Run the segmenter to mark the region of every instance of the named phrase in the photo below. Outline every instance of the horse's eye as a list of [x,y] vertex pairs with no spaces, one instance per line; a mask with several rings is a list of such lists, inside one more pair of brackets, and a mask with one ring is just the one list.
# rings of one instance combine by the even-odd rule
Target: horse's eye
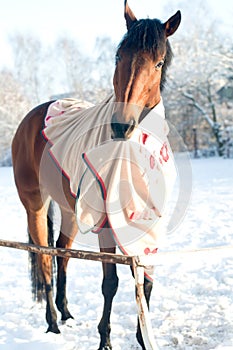
[[164,64],[164,60],[162,60],[155,65],[155,69],[158,70],[161,68],[162,68],[162,67]]

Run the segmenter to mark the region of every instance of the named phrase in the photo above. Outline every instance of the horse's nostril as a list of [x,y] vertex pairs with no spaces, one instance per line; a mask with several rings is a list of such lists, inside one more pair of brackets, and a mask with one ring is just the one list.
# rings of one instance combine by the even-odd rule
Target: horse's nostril
[[131,119],[128,125],[129,125],[129,127],[127,133],[130,134],[134,129],[136,125],[136,122],[134,118],[131,118]]
[[114,122],[110,124],[112,129],[113,135],[112,135],[114,139],[117,138],[119,138],[124,139],[125,137],[126,132],[128,128],[128,125],[126,124],[118,123]]

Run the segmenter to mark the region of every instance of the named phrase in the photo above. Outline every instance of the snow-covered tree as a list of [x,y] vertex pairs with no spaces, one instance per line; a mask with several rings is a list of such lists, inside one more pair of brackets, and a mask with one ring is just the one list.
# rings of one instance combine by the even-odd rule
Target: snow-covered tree
[[4,159],[6,154],[9,155],[9,150],[12,138],[17,127],[19,123],[30,108],[30,103],[23,93],[22,87],[10,71],[6,70],[2,70],[0,73],[0,162]]
[[[193,129],[195,129],[199,147],[207,149],[215,146],[216,152],[220,155],[224,155],[224,148],[225,140],[223,136],[224,130],[224,124],[227,112],[221,104],[217,92],[227,81],[232,68],[232,48],[230,42],[226,36],[220,35],[216,28],[216,22],[209,22],[208,27],[206,21],[201,21],[199,17],[192,12],[192,20],[188,32],[183,31],[172,44],[175,57],[168,77],[167,89],[165,92],[167,104],[167,112],[170,119],[177,127],[191,151],[194,145],[194,140]],[[233,124],[232,117],[227,120]]]

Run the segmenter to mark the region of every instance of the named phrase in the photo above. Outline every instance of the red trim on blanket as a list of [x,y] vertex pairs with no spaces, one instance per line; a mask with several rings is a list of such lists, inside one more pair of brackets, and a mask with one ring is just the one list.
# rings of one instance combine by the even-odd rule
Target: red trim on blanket
[[[48,151],[48,152],[50,156],[54,162],[56,166],[58,169],[62,174],[69,182],[70,184],[70,178],[69,176],[60,165],[59,163],[53,154],[51,150]],[[77,198],[77,194],[73,192],[72,191],[70,187],[69,185],[70,193],[75,200]]]
[[[102,195],[102,197],[104,201],[104,207],[105,205],[105,201],[107,197],[107,191],[103,180],[94,167],[88,158],[85,152],[84,154],[83,152],[82,157],[83,159],[86,164],[96,179],[98,184],[99,184]],[[108,218],[106,214],[102,222],[96,229],[92,230],[93,233],[100,233],[101,231],[105,226],[108,220]]]
[[109,220],[108,221],[111,231],[112,235],[117,245],[120,250],[124,255],[128,255],[128,254],[125,250],[124,248],[119,241],[115,231],[114,230]]
[[42,129],[41,132],[42,136],[46,142],[48,142],[52,147],[53,144],[48,138],[46,135],[44,130],[46,128],[45,124],[44,126],[44,129]]
[[104,217],[104,219],[101,224],[97,228],[92,230],[93,233],[99,234],[105,226],[108,220],[107,215]]
[[85,152],[84,154],[83,152],[82,157],[89,168],[95,177],[100,186],[100,187],[102,194],[103,200],[105,201],[107,197],[107,193],[105,185],[103,180],[94,167],[88,158]]
[[145,272],[144,271],[144,276],[148,281],[153,282],[153,278],[148,274]]

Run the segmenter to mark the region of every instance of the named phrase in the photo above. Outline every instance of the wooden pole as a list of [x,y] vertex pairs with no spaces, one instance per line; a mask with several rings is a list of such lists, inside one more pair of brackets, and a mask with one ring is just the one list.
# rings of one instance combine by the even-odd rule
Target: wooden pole
[[0,240],[0,246],[11,248],[19,249],[39,254],[44,254],[54,256],[59,256],[65,258],[71,258],[91,260],[110,263],[117,264],[131,265],[133,267],[135,275],[135,281],[137,292],[136,300],[138,308],[138,315],[143,338],[145,346],[147,350],[159,350],[154,340],[152,327],[148,309],[144,293],[144,266],[141,265],[139,257],[135,256],[129,256],[121,255],[99,252],[93,252],[80,250],[60,248],[46,247],[20,242],[10,241],[4,240]]
[[0,246],[17,249],[24,250],[35,253],[40,254],[44,254],[53,256],[57,256],[65,258],[72,258],[89,260],[98,261],[116,264],[132,265],[133,257],[131,256],[120,255],[100,252],[95,252],[79,250],[72,249],[58,248],[40,246],[32,244],[20,242],[10,241],[4,240],[0,240]]
[[141,331],[145,347],[148,350],[159,350],[158,346],[156,344],[154,337],[148,308],[146,300],[144,293],[144,267],[139,265],[138,266],[136,261],[134,264],[134,270],[136,289],[136,299],[138,310],[138,314],[140,326]]

